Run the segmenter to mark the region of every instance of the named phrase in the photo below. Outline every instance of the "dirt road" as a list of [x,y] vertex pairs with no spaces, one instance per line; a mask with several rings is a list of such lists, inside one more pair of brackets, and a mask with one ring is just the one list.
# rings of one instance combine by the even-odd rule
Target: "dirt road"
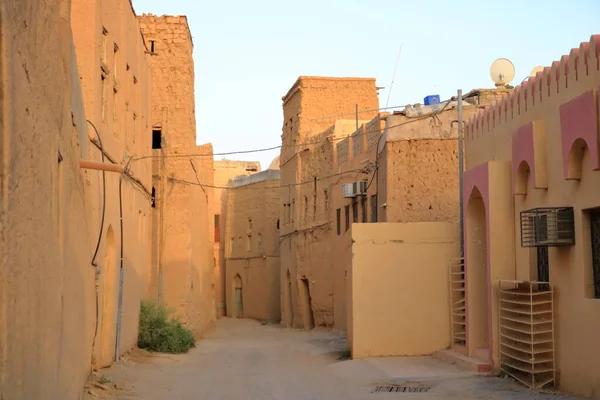
[[[340,351],[347,347],[344,338],[325,331],[305,331],[288,330],[273,326],[262,326],[255,321],[224,319],[218,322],[216,330],[203,339],[189,354],[176,356],[165,355],[141,356],[137,351],[128,359],[100,373],[103,384],[89,390],[88,398],[163,400],[236,400],[240,399],[259,400],[267,399],[302,400],[346,399],[351,400],[410,398],[429,399],[547,399],[564,400],[576,398],[532,392],[506,379],[483,377],[430,357],[380,358],[361,360],[341,361],[337,359]],[[373,392],[377,386],[394,386],[406,387],[406,392]],[[115,385],[123,390],[110,389]],[[407,392],[420,389],[420,393]]]

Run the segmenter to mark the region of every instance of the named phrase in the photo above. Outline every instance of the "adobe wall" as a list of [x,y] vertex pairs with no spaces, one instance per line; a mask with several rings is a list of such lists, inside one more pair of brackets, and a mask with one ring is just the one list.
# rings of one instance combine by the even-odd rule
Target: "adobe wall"
[[152,240],[158,252],[152,255],[149,295],[174,310],[183,323],[194,331],[197,337],[202,335],[216,318],[214,297],[215,293],[215,264],[213,244],[214,230],[212,217],[214,197],[211,186],[214,179],[212,145],[196,146],[193,45],[186,17],[142,15],[138,17],[146,46],[152,54],[151,60],[152,76],[152,130],[159,131],[163,140],[158,149],[153,149],[153,186],[156,196],[153,220],[154,234]]
[[[272,322],[279,322],[281,314],[280,301],[280,262],[278,221],[279,217],[280,190],[279,170],[266,170],[259,173],[230,180],[227,201],[227,217],[223,234],[226,244],[225,270],[226,274],[225,285],[227,317],[239,316]],[[241,288],[242,298],[242,313],[236,298],[236,287]]]
[[[505,233],[496,230],[493,234],[514,238],[515,278],[527,280],[537,279],[534,251],[520,246],[520,211],[541,207],[572,206],[575,213],[575,245],[563,248],[549,248],[550,281],[555,290],[555,349],[559,383],[561,388],[579,395],[598,398],[600,388],[596,371],[600,370],[600,350],[596,344],[597,333],[600,328],[600,300],[594,298],[591,288],[592,270],[589,218],[586,209],[600,206],[600,189],[598,185],[598,101],[600,82],[600,36],[596,35],[565,56],[514,89],[510,95],[473,116],[466,127],[466,142],[467,170],[474,171],[484,168],[487,162],[493,160],[504,162],[511,182],[503,194],[512,200],[512,209],[501,215],[490,215],[510,222],[504,229]],[[485,185],[495,188],[499,182],[491,181]],[[493,199],[489,198],[489,210],[494,210]],[[485,196],[482,182],[477,182],[478,186]]]
[[214,160],[214,200],[213,223],[216,223],[215,215],[218,215],[219,225],[215,225],[214,249],[215,269],[216,284],[215,293],[217,317],[222,317],[226,315],[225,282],[226,282],[225,271],[225,258],[226,235],[224,235],[227,203],[227,189],[222,189],[228,185],[229,180],[241,175],[245,175],[260,172],[261,168],[260,162],[249,161]]
[[0,368],[2,375],[0,382],[0,398],[40,400],[51,398],[74,400],[83,397],[83,387],[90,370],[95,313],[94,286],[94,269],[89,265],[94,247],[88,233],[89,216],[79,169],[79,161],[85,146],[79,146],[78,139],[84,137],[87,130],[73,47],[68,2],[51,3],[35,0],[21,0],[0,2],[0,105],[2,110],[0,144],[2,159],[0,166],[0,352]]
[[[391,115],[386,118],[384,134],[379,147],[384,149],[379,153],[380,168],[377,179],[379,186],[380,221],[391,222],[414,222],[457,221],[459,217],[458,157],[457,123],[451,124],[458,119],[456,105],[453,104],[434,118],[430,116],[409,118],[400,114]],[[463,112],[463,118],[467,119],[479,109],[465,102]]]
[[[280,218],[283,223],[281,232],[282,290],[291,300],[284,300],[284,322],[288,327],[334,326],[333,275],[330,240],[332,229],[329,216],[331,210],[325,206],[326,200],[325,192],[335,179],[331,177],[334,154],[329,128],[339,119],[344,119],[340,114],[349,114],[346,119],[353,119],[357,103],[360,110],[375,110],[379,107],[375,79],[350,78],[307,77],[301,76],[283,98],[284,118],[282,140],[283,145],[280,158],[282,214]],[[376,115],[377,110],[359,113],[360,120],[367,120]],[[293,309],[293,313],[285,312],[289,307]],[[316,188],[314,182],[317,177]]]
[[[150,245],[148,232],[150,228],[151,159],[136,159],[150,155],[151,140],[150,131],[150,104],[151,82],[150,63],[137,19],[128,0],[98,0],[91,3],[84,0],[71,0],[71,17],[74,41],[86,115],[90,122],[85,129],[86,159],[101,161],[103,148],[105,161],[130,166],[129,173],[138,180],[138,185],[125,178],[122,183],[124,255],[123,301],[120,350],[122,354],[136,345],[140,301],[147,293],[141,288],[146,285],[150,258]],[[119,285],[120,224],[119,219],[119,178],[116,174],[106,173],[106,208],[99,251],[96,258],[99,295],[99,325],[95,343],[93,364],[95,368],[109,366],[115,358]],[[87,203],[90,214],[90,235],[97,240],[101,223],[103,199],[102,171],[83,170]]]

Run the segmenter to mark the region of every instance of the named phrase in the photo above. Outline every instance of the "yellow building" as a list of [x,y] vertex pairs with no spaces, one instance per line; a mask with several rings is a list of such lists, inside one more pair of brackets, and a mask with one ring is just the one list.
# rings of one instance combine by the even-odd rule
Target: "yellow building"
[[600,161],[598,153],[600,64],[600,35],[594,37],[514,89],[511,94],[472,117],[466,128],[466,167],[463,190],[465,201],[465,286],[462,294],[466,303],[466,313],[462,323],[454,326],[454,350],[483,360],[497,369],[501,368],[530,386],[537,387],[553,381],[565,390],[581,395],[600,399],[600,346],[596,343],[600,326],[600,226],[598,172]]
[[225,272],[225,250],[227,242],[225,233],[224,235],[227,216],[228,189],[226,189],[231,179],[241,176],[247,176],[261,171],[261,167],[260,162],[245,161],[217,160],[214,163],[214,183],[215,187],[213,191],[214,201],[213,221],[214,225],[214,255],[216,284],[215,293],[217,317],[227,316],[225,292],[226,279]]
[[227,215],[223,239],[227,240],[225,263],[225,288],[227,317],[250,318],[268,322],[279,322],[281,314],[280,305],[279,205],[280,201],[280,171],[274,168],[247,176],[243,176],[230,180],[227,192]]
[[[95,368],[109,366],[119,354],[133,347],[137,344],[137,324],[140,300],[147,295],[141,288],[146,284],[146,266],[149,261],[149,242],[151,182],[151,159],[136,160],[150,154],[151,137],[147,133],[150,127],[150,102],[151,86],[150,61],[135,13],[128,2],[95,1],[91,4],[84,0],[72,0],[71,5],[71,19],[77,64],[83,95],[83,104],[88,124],[87,151],[84,158],[130,166],[130,174],[138,180],[125,179],[114,173],[84,169],[83,175],[89,217],[90,237],[97,241],[98,251],[94,252],[93,263],[97,270],[98,308],[97,332],[94,338],[93,364]],[[120,229],[119,197],[122,201],[123,213],[123,230]],[[121,264],[119,255],[122,251],[125,256]]]
[[[20,0],[17,8],[12,2],[0,2],[0,47],[0,102],[2,110],[0,145],[3,154],[0,166],[0,296],[1,316],[0,365],[3,375],[0,384],[0,397],[8,399],[80,399],[91,368],[105,367],[136,345],[140,301],[148,295],[147,284],[155,281],[159,256],[152,250],[159,232],[166,249],[164,258],[167,305],[186,302],[179,312],[187,324],[199,334],[214,320],[212,236],[208,213],[212,212],[212,146],[195,146],[191,46],[187,24],[181,17],[157,19],[148,23],[157,30],[153,44],[142,37],[140,26],[130,1],[71,1],[54,4],[30,0]],[[183,48],[180,65],[190,79],[182,80],[179,73],[171,82],[186,87],[177,94],[181,114],[174,113],[152,87],[168,87],[165,77],[151,72],[162,64],[155,46],[163,41]],[[158,172],[151,158],[153,131],[157,126],[168,134],[171,127],[173,142],[160,150],[170,157],[175,151],[195,154],[177,170],[169,157],[160,160],[167,166]],[[151,208],[166,197],[158,192],[156,173],[168,189],[168,200],[158,204],[175,209],[191,222],[177,225],[168,221],[170,229],[153,228],[157,211]],[[164,20],[173,31],[185,33],[188,40],[169,42],[161,31]],[[174,242],[189,236],[185,257],[177,258],[171,252]],[[182,263],[198,274],[181,281]]]
[[177,317],[199,337],[215,322],[215,273],[213,219],[214,183],[212,144],[196,146],[193,44],[186,16],[166,16],[158,17],[144,14],[138,18],[146,45],[151,55],[152,83],[152,170],[153,178],[152,191],[154,195],[151,249],[151,261],[149,265],[149,295],[168,308],[174,309]]

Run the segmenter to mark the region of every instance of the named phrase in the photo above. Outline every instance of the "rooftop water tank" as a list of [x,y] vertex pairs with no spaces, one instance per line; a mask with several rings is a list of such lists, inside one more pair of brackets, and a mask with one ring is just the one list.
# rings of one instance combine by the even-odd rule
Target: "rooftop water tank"
[[440,96],[436,94],[437,95],[429,95],[424,98],[424,105],[426,106],[435,105],[440,103]]

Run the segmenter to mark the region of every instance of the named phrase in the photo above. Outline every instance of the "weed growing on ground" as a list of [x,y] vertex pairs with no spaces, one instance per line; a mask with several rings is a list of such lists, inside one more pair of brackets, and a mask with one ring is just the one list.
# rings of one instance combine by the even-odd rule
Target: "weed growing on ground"
[[157,305],[151,301],[145,300],[141,302],[139,324],[138,347],[149,351],[176,354],[187,353],[191,347],[195,347],[195,340],[192,332],[181,325],[179,321],[170,317],[170,312],[163,307]]
[[352,359],[351,350],[347,349],[342,351],[341,351],[338,356],[338,360],[348,360]]
[[108,384],[112,382],[106,375],[102,375],[98,380],[98,383],[103,385]]

